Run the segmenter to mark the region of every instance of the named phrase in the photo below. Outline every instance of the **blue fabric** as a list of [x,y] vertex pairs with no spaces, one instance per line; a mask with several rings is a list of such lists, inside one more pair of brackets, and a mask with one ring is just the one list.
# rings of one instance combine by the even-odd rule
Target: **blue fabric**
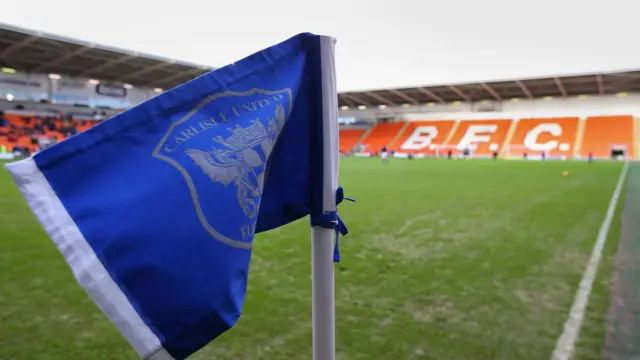
[[288,40],[177,87],[34,156],[36,163],[92,248],[111,276],[171,355],[179,359],[187,357],[234,325],[240,316],[246,288],[252,241],[255,233],[270,230],[308,215],[322,216],[322,187],[323,159],[320,37],[310,34],[300,34]]

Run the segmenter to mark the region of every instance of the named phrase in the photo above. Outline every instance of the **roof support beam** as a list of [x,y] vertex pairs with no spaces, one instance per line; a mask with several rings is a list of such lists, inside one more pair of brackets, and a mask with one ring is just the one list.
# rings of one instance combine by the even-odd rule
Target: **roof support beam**
[[499,101],[503,101],[502,100],[501,96],[494,91],[494,89],[487,84],[485,83],[481,83],[480,85],[491,95],[497,100]]
[[620,78],[635,79],[640,79],[640,74],[636,73],[615,73],[611,74],[605,74],[614,77]]
[[133,55],[125,55],[107,62],[94,68],[85,71],[78,75],[81,76],[85,76],[90,74],[94,74],[100,71],[112,66],[126,61],[136,57]]
[[389,91],[402,98],[415,105],[419,105],[421,103],[415,99],[411,97],[405,93],[399,90],[394,89],[390,89]]
[[369,107],[373,107],[373,105],[372,104],[365,101],[356,96],[351,94],[347,94],[343,93],[342,96],[347,99],[349,99],[356,103],[360,105],[363,105]]
[[555,83],[563,97],[565,98],[567,97],[567,93],[561,81],[558,77],[555,77],[554,80]]
[[88,47],[81,47],[73,51],[67,53],[51,61],[42,63],[42,64],[30,71],[39,72],[46,69],[65,61],[70,59],[87,51],[92,48]]
[[387,99],[376,93],[372,92],[366,92],[365,94],[387,105],[391,106],[395,106],[397,105],[393,102]]
[[442,98],[438,96],[432,91],[426,88],[422,87],[417,87],[417,89],[426,95],[440,103],[444,103],[445,102]]
[[638,79],[628,78],[621,77],[619,78],[614,78],[609,80],[611,80],[610,83],[611,86],[628,85],[639,82],[638,81]]
[[0,58],[6,58],[12,53],[21,48],[30,44],[40,38],[39,37],[34,35],[29,37],[28,37],[21,41],[13,44],[8,47],[3,51],[0,54]]
[[598,74],[600,75],[596,75],[596,81],[598,86],[598,90],[600,95],[604,95],[604,88],[602,75]]
[[355,107],[356,105],[353,101],[348,98],[343,96],[343,94],[339,93],[338,95],[339,99],[343,100],[347,105],[347,106],[351,107]]
[[207,69],[197,68],[194,68],[181,72],[176,73],[176,74],[149,82],[141,84],[141,86],[157,86],[157,85],[166,83],[170,81],[201,72]]
[[455,93],[463,99],[468,102],[470,102],[472,101],[470,97],[455,86],[451,86],[451,85],[447,87],[455,92]]
[[531,92],[523,82],[519,80],[517,80],[515,81],[522,91],[529,99],[533,99],[533,95]]
[[171,65],[175,64],[174,60],[171,62],[161,62],[151,66],[142,69],[128,74],[125,77],[129,79],[138,77],[141,75],[164,68]]

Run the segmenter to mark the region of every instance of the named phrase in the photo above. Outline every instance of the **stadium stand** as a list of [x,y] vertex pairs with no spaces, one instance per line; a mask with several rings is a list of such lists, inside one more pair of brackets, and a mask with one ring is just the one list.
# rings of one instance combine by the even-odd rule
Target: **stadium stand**
[[[519,156],[525,151],[534,158],[544,152],[551,157],[571,158],[577,155],[585,158],[590,154],[597,158],[609,158],[617,151],[629,158],[637,158],[637,141],[633,115],[621,116],[595,116],[586,118],[583,134],[580,134],[580,117],[555,118],[464,120],[445,120],[384,123],[376,124],[363,140],[367,128],[348,129],[340,129],[340,151],[348,154],[360,140],[365,152],[376,153],[396,139],[391,149],[401,153],[411,153],[432,156],[436,153],[435,146],[456,146],[460,148],[471,145],[475,147],[474,156],[484,157],[492,155],[492,144],[502,155]],[[25,149],[30,153],[42,148],[42,144],[59,142],[76,133],[87,130],[99,122],[87,120],[63,120],[58,118],[11,114],[3,114],[4,123],[0,123],[0,145],[11,151],[15,149]],[[512,132],[512,136],[508,139],[508,132]]]
[[490,156],[493,152],[490,148],[492,144],[496,144],[499,150],[503,145],[512,122],[512,119],[497,119],[493,120],[462,120],[452,136],[449,144],[455,144],[462,148],[472,145],[476,145],[477,147],[474,152],[474,156]]
[[[597,158],[607,159],[625,154],[627,158],[640,160],[640,79],[640,70],[633,70],[505,80],[477,83],[465,83],[345,92],[339,94],[340,116],[369,120],[375,124],[371,133],[362,143],[369,145],[372,152],[385,145],[396,151],[396,155],[417,154],[429,155],[442,150],[458,152],[457,146],[470,140],[470,150],[479,156],[488,156],[496,148],[501,156],[518,154],[519,159],[525,151],[534,158],[544,153],[553,158],[579,158],[592,154]],[[406,129],[400,133],[403,126],[376,123],[390,120],[404,122]]]
[[514,123],[515,131],[507,147],[521,149],[519,152],[526,152],[533,156],[539,156],[543,151],[548,155],[554,157],[560,157],[564,156],[568,158],[572,157],[574,145],[576,140],[578,127],[579,117],[572,117],[570,118],[552,118],[520,119]]
[[98,123],[97,121],[81,120],[64,120],[57,118],[9,114],[5,114],[1,116],[4,121],[0,127],[0,146],[12,152],[16,151],[29,154],[39,150],[46,146],[54,144],[78,133],[86,130]]
[[612,148],[618,147],[624,150],[629,156],[634,156],[634,145],[633,118],[630,114],[625,116],[595,116],[587,118],[585,126],[584,138],[581,150],[581,155],[586,156],[591,153],[598,158],[606,158],[611,156]]
[[[494,150],[509,157],[521,157],[525,152],[533,158],[540,157],[543,151],[548,157],[570,159],[578,156],[587,157],[591,154],[597,158],[612,158],[612,152],[619,151],[629,158],[637,158],[638,131],[633,123],[639,121],[628,114],[619,116],[595,116],[584,119],[576,117],[470,120],[444,120],[385,123],[376,124],[362,143],[366,152],[378,152],[382,146],[388,146],[396,136],[397,140],[390,149],[402,153],[422,154],[434,157],[437,148],[448,147],[461,149],[468,146],[475,148],[474,155],[481,157],[490,156]],[[341,131],[341,151],[346,152],[350,151],[366,130],[346,129]]]
[[[623,155],[629,158],[640,159],[640,117],[635,106],[640,88],[640,70],[532,79],[519,79],[479,83],[429,86],[339,93],[340,114],[352,118],[358,126],[341,127],[340,151],[350,153],[361,144],[364,152],[377,153],[385,146],[398,153],[432,156],[441,150],[471,146],[474,156],[489,156],[496,150],[502,155],[528,153],[535,157],[543,151],[551,157],[568,158],[593,154],[597,159]],[[4,24],[0,24],[0,47],[11,48],[0,60],[0,109],[5,113],[0,119],[0,149],[11,151],[17,148],[29,153],[83,131],[96,124],[95,119],[106,118],[213,69],[212,67],[127,51]],[[592,100],[582,101],[594,95],[590,111],[584,106]],[[581,115],[567,114],[574,107]],[[546,112],[543,116],[537,112],[544,108]],[[372,124],[368,127],[360,122]]]
[[435,149],[431,145],[439,146],[444,144],[455,123],[453,120],[444,120],[442,121],[419,121],[411,122],[391,149],[399,152],[410,153],[421,153],[431,155],[435,153]]
[[343,153],[348,153],[352,151],[357,143],[366,132],[366,128],[360,128],[356,129],[340,129],[340,151]]
[[396,137],[398,133],[404,126],[404,122],[389,122],[385,123],[377,123],[367,137],[362,140],[361,144],[365,151],[368,152],[378,153],[382,148],[389,145]]
[[27,155],[90,128],[101,121],[162,92],[210,71],[212,67],[115,48],[2,23],[0,27],[0,49],[6,49],[0,58],[0,157],[7,159],[11,155]]

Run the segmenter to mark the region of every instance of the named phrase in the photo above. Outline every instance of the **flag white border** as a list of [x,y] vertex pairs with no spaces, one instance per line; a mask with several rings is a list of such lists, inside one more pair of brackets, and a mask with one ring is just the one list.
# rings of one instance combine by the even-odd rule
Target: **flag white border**
[[163,348],[159,339],[144,322],[125,295],[109,274],[97,256],[32,158],[28,158],[23,160],[5,165],[6,169],[9,171],[28,205],[66,260],[70,266],[77,281],[114,324],[141,357],[150,360],[174,360]]

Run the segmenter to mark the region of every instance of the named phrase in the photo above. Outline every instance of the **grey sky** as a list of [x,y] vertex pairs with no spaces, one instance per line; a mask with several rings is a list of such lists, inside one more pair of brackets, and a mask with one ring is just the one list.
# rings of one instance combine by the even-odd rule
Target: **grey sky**
[[637,21],[640,5],[639,0],[481,0],[421,0],[265,0],[243,1],[186,0],[174,1],[152,0],[112,0],[104,1],[68,0],[19,0],[1,7],[0,21],[12,24],[118,47],[215,66],[222,66],[300,32],[306,31],[334,36],[338,39],[337,51],[338,85],[341,91],[528,77],[585,72],[629,69],[640,67],[640,47],[637,38],[640,25]]

